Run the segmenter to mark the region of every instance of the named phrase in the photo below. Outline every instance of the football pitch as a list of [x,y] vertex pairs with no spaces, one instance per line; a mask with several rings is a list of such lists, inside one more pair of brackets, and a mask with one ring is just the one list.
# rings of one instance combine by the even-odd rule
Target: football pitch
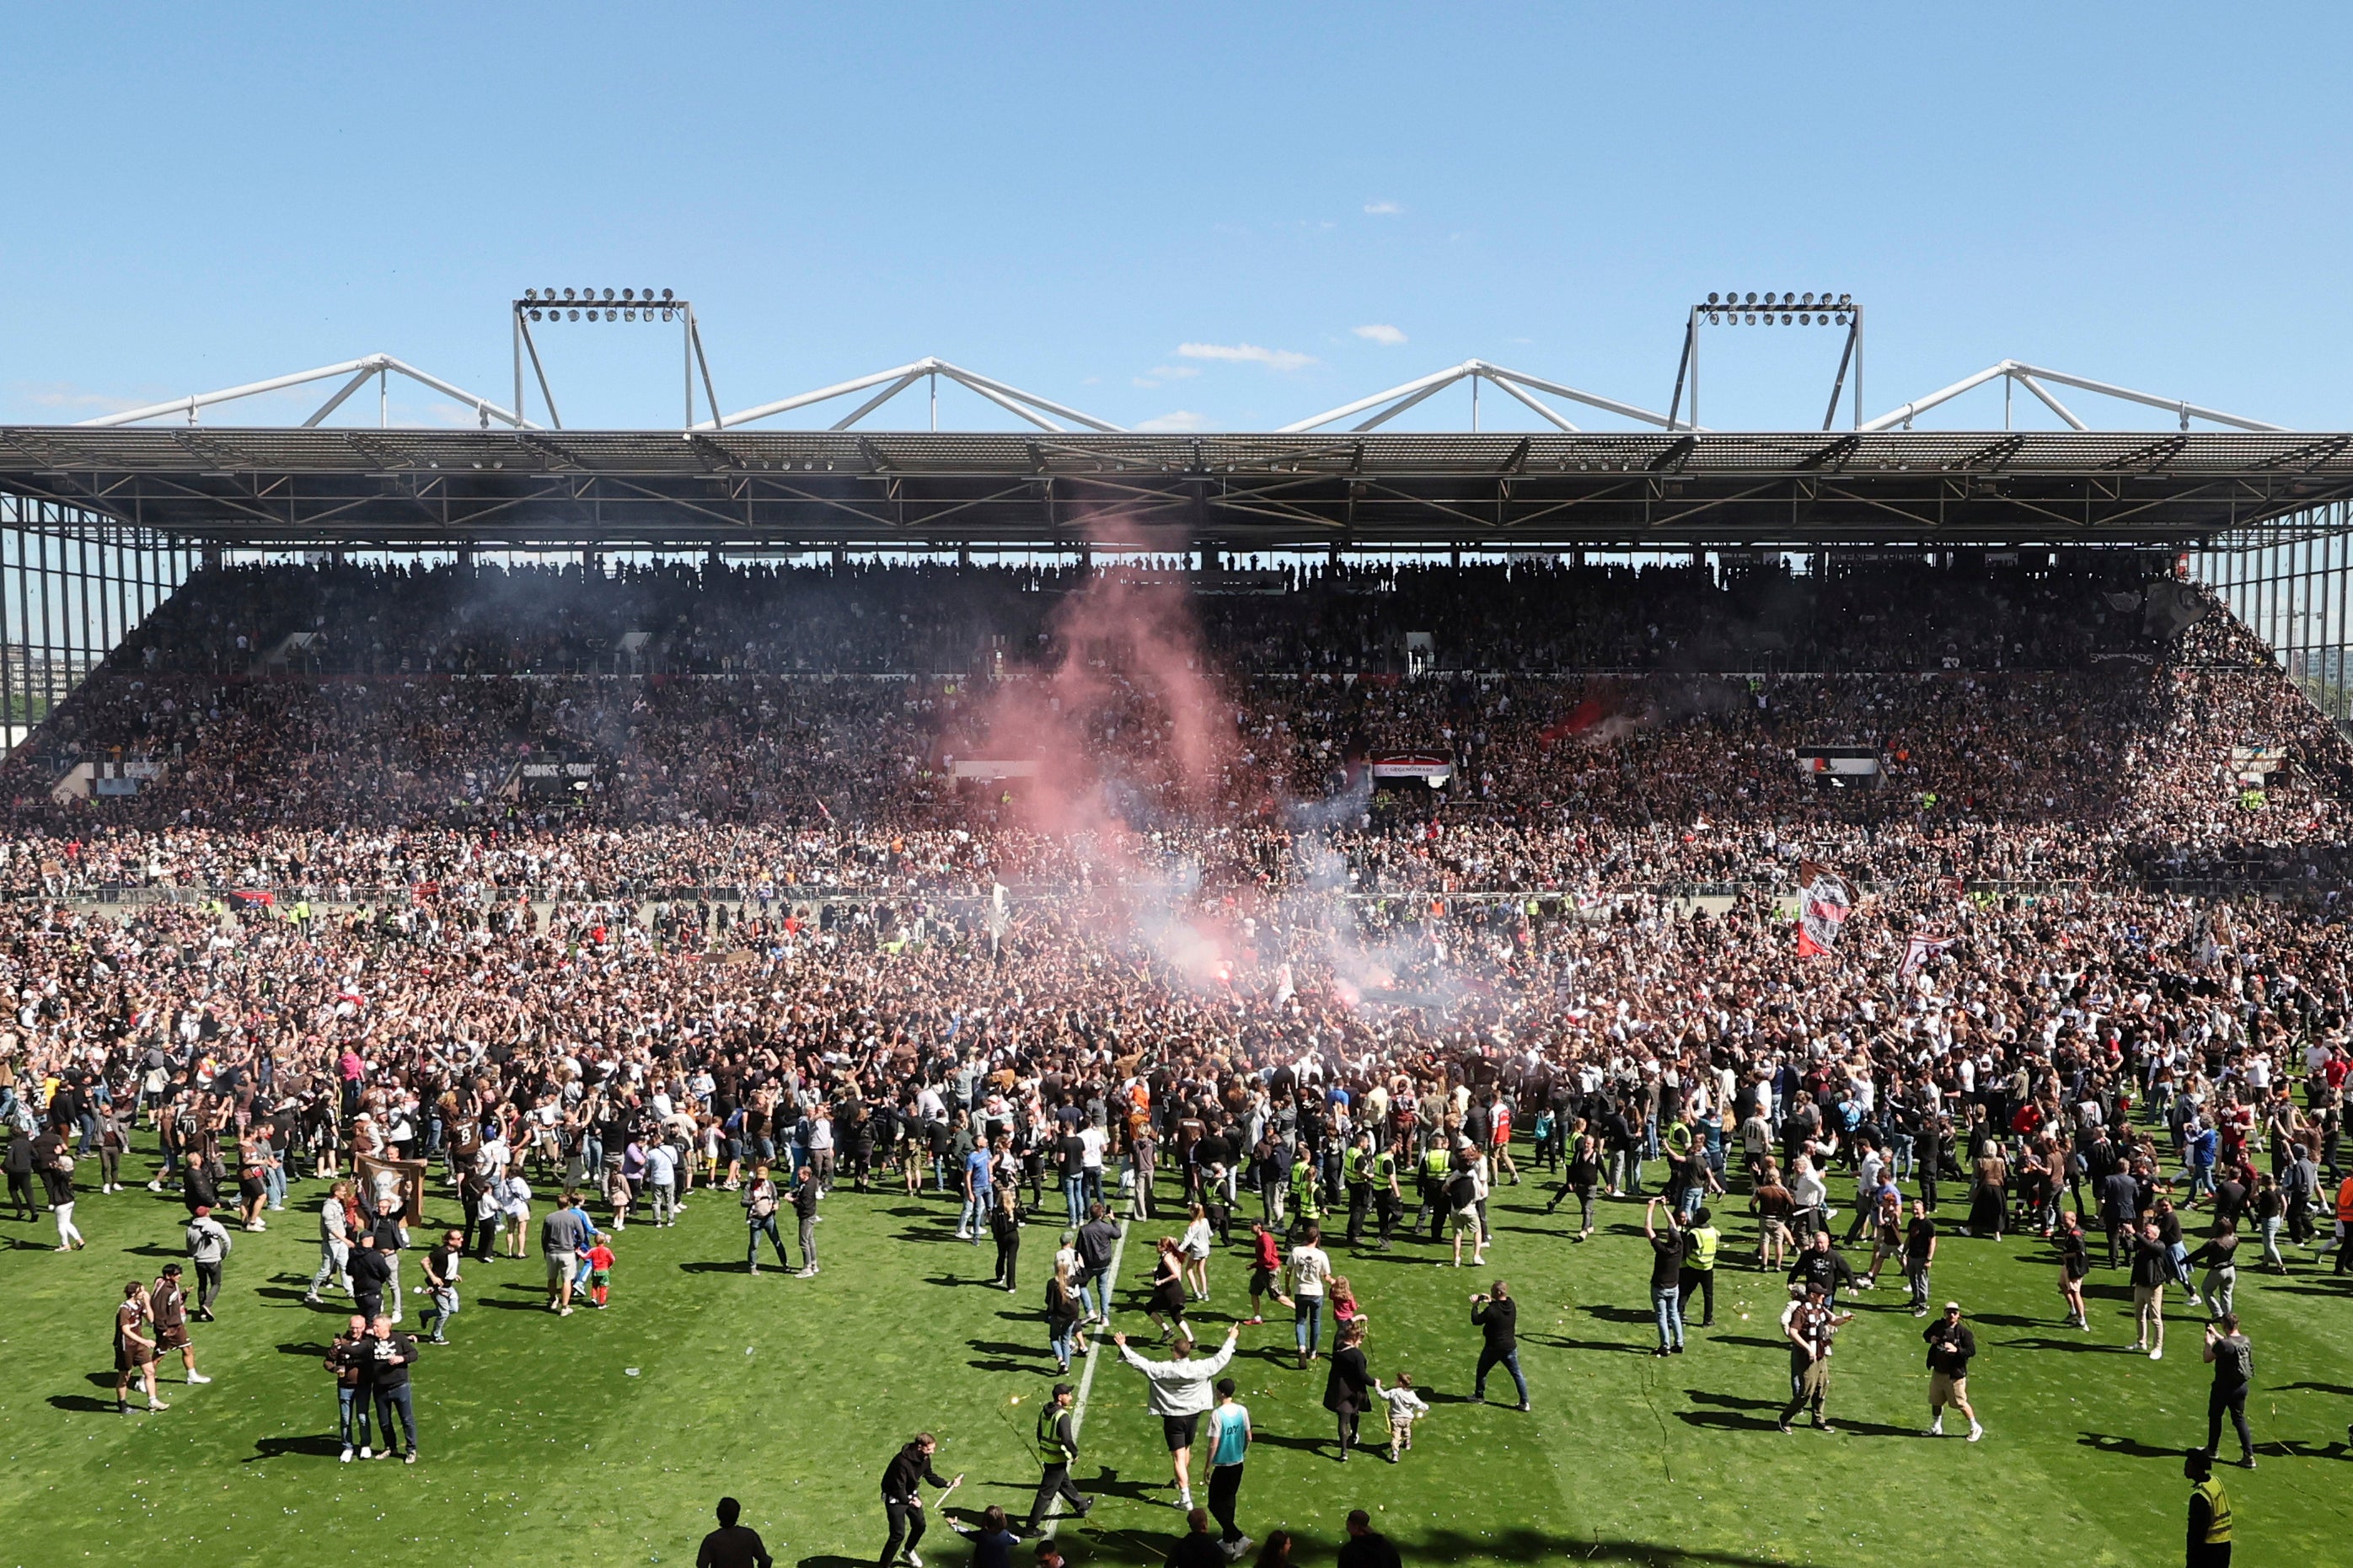
[[[203,1387],[164,1363],[165,1413],[114,1413],[109,1320],[124,1281],[184,1256],[175,1195],[85,1193],[77,1215],[90,1249],[57,1256],[48,1219],[0,1226],[0,1568],[170,1557],[206,1562],[690,1564],[719,1495],[735,1495],[781,1564],[837,1568],[874,1562],[885,1533],[877,1483],[895,1448],[919,1429],[939,1435],[939,1471],[967,1476],[949,1511],[1027,1510],[1039,1470],[1027,1444],[1054,1373],[1039,1305],[1059,1226],[1030,1225],[1017,1294],[988,1288],[992,1249],[956,1242],[950,1199],[840,1191],[825,1202],[819,1278],[745,1274],[736,1194],[697,1192],[676,1226],[620,1232],[612,1309],[560,1319],[542,1309],[541,1261],[468,1263],[464,1311],[415,1370],[422,1463],[338,1464],[333,1386],[319,1358],[348,1309],[305,1305],[322,1182],[303,1182],[267,1234],[237,1234],[216,1323],[195,1325]],[[1369,1363],[1384,1381],[1409,1370],[1434,1407],[1400,1466],[1368,1449],[1337,1463],[1321,1367],[1296,1370],[1288,1312],[1245,1330],[1232,1370],[1257,1428],[1239,1512],[1250,1535],[1293,1531],[1303,1562],[1329,1562],[1349,1509],[1365,1507],[1410,1562],[1897,1564],[2012,1563],[2147,1564],[2179,1561],[2186,1494],[2179,1453],[2203,1438],[2209,1370],[2200,1360],[2200,1312],[2173,1304],[2164,1360],[2136,1355],[2124,1273],[2094,1268],[2089,1333],[2065,1330],[2044,1245],[1956,1237],[1950,1204],[1933,1290],[1964,1302],[1980,1341],[1969,1384],[1987,1436],[1927,1439],[1923,1342],[1894,1271],[1839,1340],[1829,1434],[1774,1429],[1788,1384],[1780,1280],[1740,1267],[1755,1227],[1730,1200],[1715,1328],[1693,1331],[1688,1354],[1654,1359],[1639,1202],[1604,1204],[1601,1235],[1574,1243],[1574,1202],[1551,1217],[1535,1184],[1497,1190],[1489,1268],[1453,1270],[1427,1241],[1332,1253],[1370,1318]],[[2287,1279],[2243,1270],[2237,1305],[2255,1347],[2256,1472],[2228,1468],[2241,1564],[2339,1562],[2353,1524],[2353,1291],[2294,1252]],[[1060,1530],[1073,1563],[1158,1563],[1183,1527],[1143,1382],[1102,1343],[1073,1474],[1098,1506]],[[1471,1402],[1469,1295],[1503,1277],[1514,1291],[1535,1412]],[[1212,1341],[1247,1310],[1247,1227],[1238,1223],[1195,1324]],[[1139,1291],[1161,1221],[1130,1226],[1117,1322],[1155,1352]],[[934,1564],[969,1555],[935,1517],[923,1553]],[[456,1217],[446,1195],[427,1205],[428,1223]]]

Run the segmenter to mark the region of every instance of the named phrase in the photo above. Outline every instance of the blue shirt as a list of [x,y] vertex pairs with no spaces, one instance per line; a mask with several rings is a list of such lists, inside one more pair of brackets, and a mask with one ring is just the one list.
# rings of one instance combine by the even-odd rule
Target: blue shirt
[[990,1154],[987,1150],[976,1149],[965,1157],[965,1167],[970,1180],[973,1192],[976,1194],[989,1192],[993,1186]]
[[1246,1407],[1237,1402],[1219,1405],[1211,1412],[1212,1447],[1210,1463],[1213,1467],[1243,1464],[1249,1445],[1249,1414]]

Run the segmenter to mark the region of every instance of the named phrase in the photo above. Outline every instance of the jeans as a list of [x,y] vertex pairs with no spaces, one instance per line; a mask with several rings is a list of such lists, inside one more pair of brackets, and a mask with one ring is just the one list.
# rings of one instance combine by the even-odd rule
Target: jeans
[[1661,1347],[1680,1346],[1683,1343],[1683,1327],[1680,1290],[1676,1286],[1652,1287],[1651,1293]]
[[339,1430],[343,1446],[348,1447],[369,1446],[371,1441],[367,1392],[360,1388],[339,1386],[337,1390],[339,1409]]
[[1085,1222],[1086,1210],[1085,1182],[1082,1176],[1065,1176],[1061,1182],[1069,1227],[1075,1229]]
[[2217,1319],[2233,1310],[2236,1272],[2234,1265],[2209,1269],[2206,1273],[2202,1293],[2207,1302],[2210,1318]]
[[1090,1315],[1109,1322],[1109,1289],[1105,1270],[1090,1268],[1082,1277],[1079,1288],[1080,1300]]
[[1325,1298],[1320,1295],[1311,1296],[1301,1295],[1295,1299],[1294,1314],[1294,1336],[1299,1354],[1305,1355],[1313,1353],[1319,1348],[1321,1327]]
[[288,1186],[283,1160],[265,1167],[264,1177],[266,1200],[271,1210],[282,1210],[288,1193]]
[[432,1335],[437,1339],[444,1336],[450,1321],[459,1312],[461,1305],[459,1291],[453,1288],[427,1290],[428,1305],[424,1316],[429,1324]]
[[979,1232],[985,1228],[992,1194],[988,1189],[977,1189],[964,1200],[958,1224],[958,1237],[976,1241]]
[[799,1218],[798,1234],[804,1270],[814,1271],[818,1266],[816,1238],[817,1215],[807,1215]]
[[1910,1305],[1915,1313],[1928,1310],[1930,1299],[1929,1270],[1926,1266],[1907,1268],[1906,1277],[1910,1289]]
[[309,1288],[310,1293],[314,1295],[332,1279],[348,1293],[351,1284],[346,1271],[349,1253],[349,1243],[322,1240],[321,1262]]
[[1051,1351],[1059,1365],[1066,1370],[1073,1353],[1077,1324],[1056,1320],[1051,1325],[1050,1334]]
[[1219,1526],[1221,1540],[1229,1544],[1245,1538],[1236,1522],[1238,1495],[1245,1469],[1242,1463],[1212,1467],[1208,1486],[1208,1507]]
[[672,1183],[649,1184],[648,1189],[650,1198],[653,1224],[659,1225],[672,1223],[676,1211],[675,1190]]
[[416,1446],[412,1386],[405,1383],[396,1387],[376,1389],[374,1394],[377,1426],[385,1444],[390,1446],[394,1436],[394,1419],[396,1412],[400,1429],[408,1450],[414,1452]]
[[2220,1428],[2223,1415],[2227,1411],[2239,1438],[2242,1458],[2252,1458],[2253,1446],[2245,1415],[2245,1405],[2249,1384],[2241,1384],[2232,1388],[2215,1385],[2210,1388],[2206,1451],[2219,1457]]
[[764,1217],[750,1219],[747,1226],[747,1240],[746,1259],[747,1267],[755,1267],[757,1262],[757,1243],[764,1234],[771,1243],[779,1268],[789,1268],[788,1256],[782,1245],[776,1215],[772,1214]]
[[902,1543],[909,1552],[914,1552],[924,1533],[927,1524],[926,1511],[918,1502],[885,1501],[889,1532],[885,1549],[879,1561],[882,1568],[891,1568],[898,1560]]
[[1482,1348],[1477,1365],[1474,1380],[1474,1398],[1483,1399],[1485,1384],[1490,1371],[1499,1364],[1508,1371],[1518,1393],[1519,1402],[1524,1407],[1530,1403],[1528,1386],[1519,1364],[1516,1350],[1502,1352]]
[[2263,1256],[2265,1264],[2284,1270],[2284,1259],[2279,1249],[2278,1242],[2284,1223],[2284,1216],[2272,1216],[2261,1220]]

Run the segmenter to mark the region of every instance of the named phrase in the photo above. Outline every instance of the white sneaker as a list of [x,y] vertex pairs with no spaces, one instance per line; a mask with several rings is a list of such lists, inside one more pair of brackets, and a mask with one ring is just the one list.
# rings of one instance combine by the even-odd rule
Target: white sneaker
[[2151,1348],[2147,1352],[2148,1359],[2153,1361],[2161,1360],[2163,1353],[2161,1345]]
[[1180,1491],[1179,1498],[1179,1504],[1180,1510],[1189,1512],[1194,1506],[1194,1500],[1193,1496],[1189,1490]]
[[189,1373],[185,1379],[186,1383],[193,1384],[207,1384],[214,1381],[210,1376],[196,1373]]
[[905,1554],[906,1559],[909,1568],[923,1568],[923,1561],[918,1552],[910,1548]]
[[1983,1435],[1982,1426],[1973,1421],[1967,1440],[1971,1443],[1978,1442]]
[[1927,1431],[1927,1436],[1935,1437],[1941,1437],[1944,1434],[1940,1417],[1933,1421]]
[[348,1464],[353,1460],[355,1451],[349,1446],[344,1446],[341,1450],[339,1458],[340,1462]]
[[364,1460],[372,1459],[374,1456],[370,1446],[363,1446],[359,1450],[359,1458]]

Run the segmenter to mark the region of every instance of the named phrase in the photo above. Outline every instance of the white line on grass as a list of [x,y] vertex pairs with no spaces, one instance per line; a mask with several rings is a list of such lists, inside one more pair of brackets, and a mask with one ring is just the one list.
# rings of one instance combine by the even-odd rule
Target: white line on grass
[[[1071,1422],[1074,1436],[1083,1437],[1083,1424],[1102,1345],[1110,1333],[1110,1305],[1122,1259],[1129,1223],[1123,1217],[1114,1251],[1104,1278],[1102,1296],[1104,1321],[1103,1334],[1091,1336],[1083,1370],[1073,1403]],[[1051,1539],[1057,1534],[1064,1506],[1063,1497],[1059,1492],[1051,1500],[1041,1538]]]

